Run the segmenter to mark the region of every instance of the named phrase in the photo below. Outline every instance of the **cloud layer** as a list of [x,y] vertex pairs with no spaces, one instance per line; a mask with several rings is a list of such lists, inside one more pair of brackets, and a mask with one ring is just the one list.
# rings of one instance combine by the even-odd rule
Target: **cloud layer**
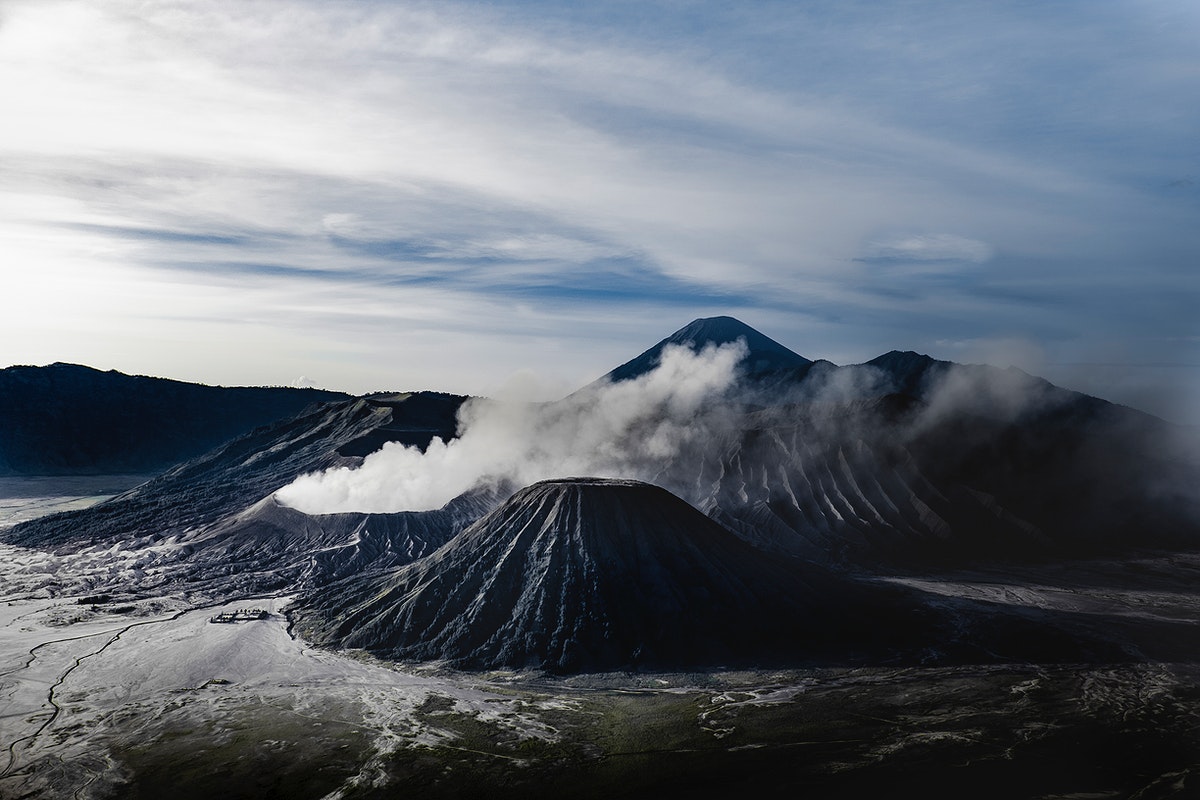
[[[938,353],[938,341],[1024,338],[1037,344],[1050,364],[1098,362],[1196,364],[1194,262],[1200,250],[1194,145],[1200,109],[1179,99],[1200,94],[1200,14],[1184,3],[973,7],[929,0],[892,7],[858,3],[650,4],[437,3],[196,0],[147,4],[130,0],[8,0],[0,12],[0,101],[0,259],[6,271],[0,361],[17,364],[64,360],[221,383],[290,383],[299,375],[346,390],[434,388],[483,393],[532,363],[579,384],[694,317],[730,312],[813,355],[855,362],[896,346]],[[1100,385],[1196,384],[1198,370],[1176,366],[1167,379],[1121,375]]]

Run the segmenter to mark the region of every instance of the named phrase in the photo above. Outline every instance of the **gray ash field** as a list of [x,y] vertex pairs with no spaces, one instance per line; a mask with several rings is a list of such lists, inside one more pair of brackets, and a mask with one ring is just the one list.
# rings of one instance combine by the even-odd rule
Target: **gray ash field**
[[[811,797],[1163,798],[1200,796],[1200,472],[1188,433],[1145,414],[1053,386],[1018,371],[958,365],[900,352],[847,368],[805,358],[730,318],[698,320],[573,396],[530,408],[428,392],[336,400],[251,430],[109,499],[80,496],[70,509],[0,529],[0,796],[101,798],[700,797],[800,794]],[[10,513],[29,517],[56,507],[44,497]]]

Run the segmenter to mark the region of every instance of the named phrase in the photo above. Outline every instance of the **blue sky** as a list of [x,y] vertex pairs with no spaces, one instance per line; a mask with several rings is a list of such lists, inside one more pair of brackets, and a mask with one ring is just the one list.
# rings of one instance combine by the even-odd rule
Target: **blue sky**
[[1196,425],[1200,415],[1200,6],[1190,0],[1054,2],[720,2],[456,3],[248,1],[2,0],[0,9],[0,267],[3,271],[0,364],[66,362],[223,384],[313,384],[358,392],[387,388],[489,393],[535,381],[546,396],[585,383],[698,316],[733,314],[806,356],[852,364],[898,348],[955,360],[1013,364],[1067,385]]

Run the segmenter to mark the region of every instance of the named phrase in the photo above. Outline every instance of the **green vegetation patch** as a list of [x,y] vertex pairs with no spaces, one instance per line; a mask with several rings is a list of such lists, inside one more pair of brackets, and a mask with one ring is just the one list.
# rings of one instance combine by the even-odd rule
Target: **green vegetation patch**
[[1143,693],[1151,677],[1126,669],[1091,671],[1014,666],[1006,669],[885,670],[814,673],[797,683],[668,691],[537,687],[522,711],[559,732],[556,740],[521,739],[510,727],[456,711],[450,698],[431,697],[418,711],[423,723],[456,736],[442,743],[397,751],[386,765],[391,784],[347,797],[378,799],[411,795],[423,798],[550,798],[804,796],[808,798],[918,796],[929,798],[1059,796],[1075,793],[1122,798],[1159,784],[1172,786],[1200,770],[1200,740],[1193,680],[1161,675],[1162,689],[1149,698]]
[[130,777],[120,796],[134,800],[210,800],[217,797],[235,800],[316,800],[335,790],[356,773],[372,751],[370,730],[332,719],[315,719],[267,704],[243,709],[219,722],[209,719],[197,723],[193,715],[180,713],[160,723],[148,741],[116,744],[114,754]]

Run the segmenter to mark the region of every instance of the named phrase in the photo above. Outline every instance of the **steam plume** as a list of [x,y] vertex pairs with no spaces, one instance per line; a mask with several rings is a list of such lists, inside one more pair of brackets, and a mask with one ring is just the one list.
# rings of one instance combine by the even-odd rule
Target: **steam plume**
[[413,447],[390,442],[356,468],[341,468],[305,475],[277,492],[278,500],[308,514],[354,511],[379,513],[436,509],[464,492],[485,483],[507,481],[519,487],[544,479],[583,475],[651,480],[682,452],[716,434],[725,422],[719,400],[735,383],[738,365],[748,353],[744,340],[716,347],[708,346],[696,353],[684,346],[667,346],[656,369],[632,380],[591,386],[558,402],[539,405],[471,400],[459,412],[459,437],[447,443],[436,437],[424,453]]

